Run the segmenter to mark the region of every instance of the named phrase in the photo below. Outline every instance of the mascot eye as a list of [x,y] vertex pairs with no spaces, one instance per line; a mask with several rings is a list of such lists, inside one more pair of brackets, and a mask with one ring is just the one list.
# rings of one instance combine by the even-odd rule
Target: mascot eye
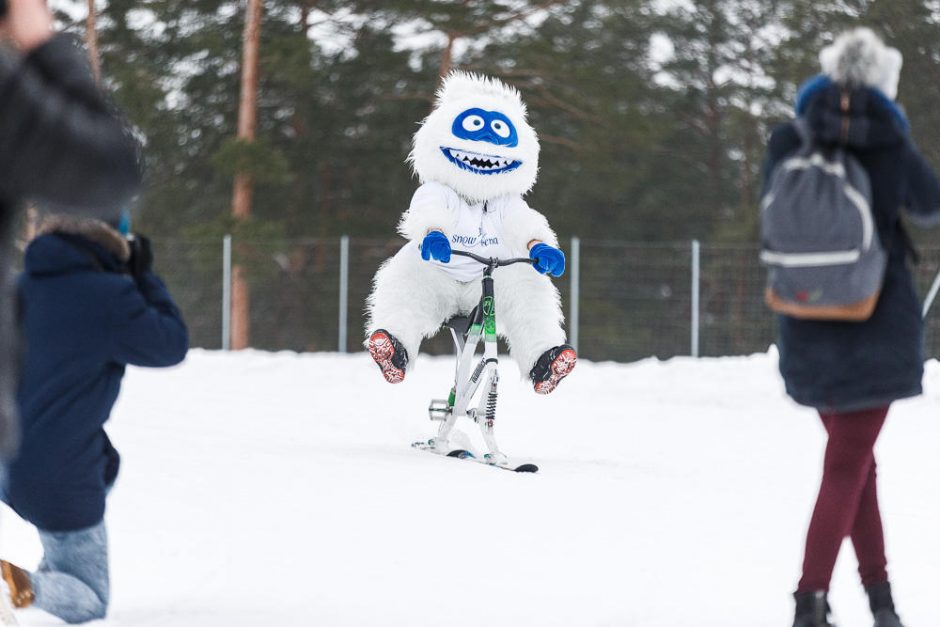
[[470,115],[465,118],[462,123],[463,129],[470,132],[474,132],[482,129],[484,125],[484,121],[482,117],[478,115]]
[[494,120],[491,124],[493,131],[500,137],[504,139],[508,138],[511,133],[509,126],[504,122],[500,120]]

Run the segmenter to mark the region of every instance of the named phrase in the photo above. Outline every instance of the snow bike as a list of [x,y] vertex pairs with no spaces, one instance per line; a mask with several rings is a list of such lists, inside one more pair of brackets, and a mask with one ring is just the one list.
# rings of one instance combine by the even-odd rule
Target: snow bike
[[[517,463],[499,450],[494,433],[499,379],[493,270],[519,263],[535,263],[531,258],[515,258],[505,259],[487,258],[468,252],[455,250],[450,254],[471,258],[485,266],[482,282],[482,293],[479,303],[468,316],[455,316],[442,325],[450,330],[456,349],[456,364],[455,381],[447,400],[432,400],[428,410],[431,421],[441,421],[437,436],[426,441],[414,442],[413,447],[449,457],[472,460],[516,472],[537,472],[539,467],[530,463]],[[461,443],[451,442],[454,427],[459,418],[468,418],[479,426],[488,451],[480,460]],[[482,358],[477,356],[477,349],[481,339],[485,340]],[[472,401],[479,391],[479,399],[475,405]]]

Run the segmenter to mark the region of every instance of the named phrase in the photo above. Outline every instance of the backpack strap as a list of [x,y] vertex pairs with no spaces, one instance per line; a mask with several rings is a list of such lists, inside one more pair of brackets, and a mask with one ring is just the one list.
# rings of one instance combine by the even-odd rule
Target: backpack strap
[[813,135],[811,127],[808,120],[804,117],[799,117],[794,120],[793,125],[801,141],[804,148],[810,147],[813,143]]

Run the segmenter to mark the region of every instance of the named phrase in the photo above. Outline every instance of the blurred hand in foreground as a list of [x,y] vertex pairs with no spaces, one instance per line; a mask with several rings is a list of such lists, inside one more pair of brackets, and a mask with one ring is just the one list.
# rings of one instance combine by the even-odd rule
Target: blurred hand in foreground
[[6,0],[7,8],[6,14],[0,24],[0,31],[5,38],[12,41],[17,48],[25,54],[49,40],[53,33],[53,16],[45,0]]

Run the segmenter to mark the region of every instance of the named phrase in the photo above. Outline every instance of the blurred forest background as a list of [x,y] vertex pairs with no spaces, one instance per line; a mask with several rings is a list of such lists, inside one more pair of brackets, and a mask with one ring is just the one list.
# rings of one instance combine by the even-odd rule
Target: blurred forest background
[[[614,256],[616,271],[585,295],[584,316],[616,319],[597,332],[597,357],[607,357],[600,345],[621,327],[638,328],[663,314],[627,321],[630,314],[589,300],[620,285],[637,269],[614,241],[660,246],[684,273],[688,260],[670,246],[696,238],[717,249],[754,246],[756,238],[756,204],[765,139],[774,124],[789,117],[797,85],[818,71],[817,52],[844,28],[869,24],[905,55],[899,99],[911,117],[914,138],[933,163],[940,164],[940,0],[452,0],[262,0],[255,140],[247,141],[237,135],[246,3],[221,0],[98,0],[95,29],[103,77],[145,144],[147,185],[137,207],[137,227],[165,246],[164,255],[187,260],[175,282],[185,283],[185,272],[218,263],[215,248],[205,260],[183,243],[235,234],[236,241],[267,242],[264,255],[278,263],[249,263],[246,248],[237,250],[259,287],[276,280],[288,282],[263,300],[292,300],[282,292],[300,289],[309,264],[319,264],[332,285],[334,246],[315,246],[349,234],[363,276],[371,276],[382,257],[395,250],[394,227],[417,185],[404,161],[416,125],[429,111],[440,76],[452,67],[496,75],[521,90],[542,143],[540,180],[527,200],[548,217],[561,237],[579,236],[597,249],[595,270]],[[322,349],[328,342],[309,336],[278,340],[263,309],[251,314],[254,344],[277,348]],[[67,28],[85,37],[85,1],[52,1]],[[250,217],[233,218],[233,178],[240,173],[253,183]],[[726,264],[722,278],[754,274],[744,288],[760,296],[760,278],[750,251],[740,266]],[[310,329],[322,323],[310,299],[280,305],[313,313],[301,323]],[[367,284],[353,289],[350,306],[355,328]],[[770,317],[760,311],[759,336],[765,339]],[[657,298],[665,294],[663,279],[651,287]],[[683,337],[686,331],[651,330]],[[192,297],[214,301],[212,291]],[[629,351],[614,358],[640,356]]]

